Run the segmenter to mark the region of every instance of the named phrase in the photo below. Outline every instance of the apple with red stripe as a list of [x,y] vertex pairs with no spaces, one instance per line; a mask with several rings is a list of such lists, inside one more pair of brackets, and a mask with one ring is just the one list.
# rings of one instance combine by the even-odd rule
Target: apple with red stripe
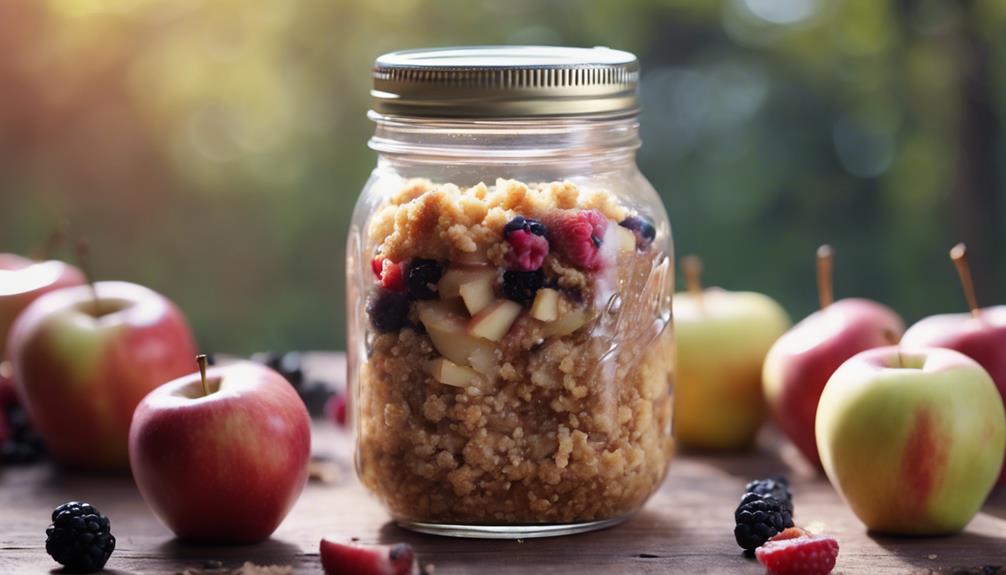
[[305,487],[310,455],[310,421],[305,405],[292,386],[278,373],[255,362],[240,361],[206,370],[206,356],[198,356],[199,371],[159,386],[137,406],[129,436],[129,454],[134,479],[148,506],[181,539],[204,543],[247,544],[267,539],[281,523]]
[[190,371],[195,345],[188,323],[176,306],[163,296],[143,286],[125,282],[99,282],[88,285],[61,289],[43,295],[26,308],[13,325],[8,343],[8,351],[19,396],[34,426],[54,459],[65,466],[92,469],[128,469],[128,430],[135,407],[147,393],[162,383]]
[[[950,255],[957,269],[970,313],[946,314],[935,315],[920,320],[906,331],[901,342],[904,346],[918,347],[924,346],[954,349],[972,358],[984,367],[998,387],[1001,396],[1006,400],[1006,305],[983,308],[978,307],[965,245],[961,242],[951,250]],[[1006,465],[1001,469],[999,483],[1006,483]]]
[[947,534],[961,530],[979,510],[995,483],[1006,446],[1006,410],[991,377],[978,363],[957,351],[934,348],[902,348],[891,346],[862,352],[845,362],[829,380],[820,399],[816,423],[818,446],[826,474],[862,522],[871,530],[892,534],[921,535]]
[[861,351],[897,343],[904,329],[902,319],[888,307],[867,299],[851,298],[833,301],[832,276],[832,249],[824,244],[817,251],[817,274],[820,309],[795,325],[774,343],[766,356],[763,368],[763,380],[765,396],[773,420],[809,461],[819,467],[821,463],[815,438],[815,417],[821,393],[829,379],[842,363]]

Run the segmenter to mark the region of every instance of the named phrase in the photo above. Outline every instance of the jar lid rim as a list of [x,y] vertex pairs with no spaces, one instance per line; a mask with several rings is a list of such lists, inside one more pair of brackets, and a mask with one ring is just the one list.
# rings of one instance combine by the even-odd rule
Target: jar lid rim
[[462,46],[457,47],[405,50],[381,55],[374,63],[372,96],[375,111],[382,114],[433,117],[518,117],[575,116],[635,111],[637,104],[639,62],[632,53],[603,47],[585,48],[546,46]]

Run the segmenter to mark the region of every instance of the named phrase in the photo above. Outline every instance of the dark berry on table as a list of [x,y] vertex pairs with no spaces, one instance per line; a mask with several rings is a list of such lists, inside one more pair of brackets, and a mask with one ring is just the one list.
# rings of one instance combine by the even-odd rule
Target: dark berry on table
[[0,462],[7,464],[19,464],[32,463],[38,461],[44,457],[45,453],[44,445],[32,426],[24,409],[20,405],[14,404],[7,407],[4,412],[7,428],[6,438],[0,444]]
[[652,243],[656,236],[656,231],[652,221],[644,216],[630,216],[618,224],[632,231],[636,237],[636,241],[637,249],[644,250],[648,248]]
[[279,367],[282,356],[280,353],[271,351],[266,351],[264,352],[256,352],[250,357],[251,361],[258,363],[276,371],[279,371]]
[[326,405],[335,392],[333,388],[326,382],[317,380],[312,380],[304,384],[298,391],[300,396],[304,402],[309,414],[313,418],[320,418],[325,416],[326,410]]
[[408,324],[409,299],[407,294],[380,289],[374,292],[369,298],[366,309],[372,325],[376,331],[384,333],[397,331]]
[[778,501],[783,510],[792,515],[793,511],[792,497],[789,488],[788,480],[783,476],[775,476],[770,478],[757,480],[748,483],[745,489],[745,493],[756,493],[760,495],[770,495]]
[[115,548],[115,537],[110,533],[110,521],[92,506],[86,503],[71,501],[56,508],[52,514],[52,523],[46,530],[46,552],[70,571],[79,572],[94,572],[102,569]]
[[408,265],[406,284],[410,298],[420,300],[437,298],[437,285],[443,274],[444,268],[442,264],[434,260],[417,258]]
[[544,281],[544,275],[543,270],[539,269],[534,271],[506,271],[503,275],[503,293],[505,297],[509,299],[525,305],[530,305],[533,301],[538,290],[543,287]]
[[276,370],[296,388],[300,388],[304,381],[304,374],[302,364],[302,356],[300,352],[293,351],[283,354],[279,359]]
[[792,514],[783,508],[783,504],[770,495],[763,495],[756,493],[746,493],[735,513],[735,526],[734,535],[739,546],[748,551],[752,551],[763,544],[770,538],[787,528],[793,526]]
[[505,225],[503,231],[505,238],[508,238],[511,232],[522,230],[530,233],[534,235],[543,237],[547,235],[547,228],[543,223],[537,220],[518,215]]

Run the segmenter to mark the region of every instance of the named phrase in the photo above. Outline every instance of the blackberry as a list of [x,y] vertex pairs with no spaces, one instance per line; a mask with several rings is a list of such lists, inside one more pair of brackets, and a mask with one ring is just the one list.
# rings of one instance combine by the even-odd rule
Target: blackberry
[[394,292],[379,288],[370,298],[366,307],[371,323],[375,330],[384,333],[397,331],[406,325],[409,308],[409,300],[407,294]]
[[311,380],[303,385],[303,388],[297,391],[304,402],[310,416],[314,418],[318,418],[324,416],[325,412],[325,405],[334,394],[334,390],[326,381]]
[[42,441],[32,427],[24,409],[19,404],[12,404],[7,407],[5,412],[8,429],[8,437],[0,446],[0,462],[7,464],[19,464],[32,463],[38,461],[44,457],[45,451]]
[[755,493],[746,493],[735,513],[735,524],[734,535],[739,546],[748,551],[752,551],[762,545],[770,538],[787,528],[793,526],[792,514],[784,509],[781,503],[772,496]]
[[547,229],[545,225],[539,221],[518,215],[505,225],[503,229],[504,238],[508,236],[511,232],[519,230],[525,230],[535,235],[543,237],[547,235]]
[[406,282],[407,291],[410,297],[418,300],[437,298],[436,286],[443,273],[443,265],[435,260],[418,258],[409,263]]
[[522,271],[508,271],[504,272],[502,290],[505,297],[509,299],[525,305],[530,305],[534,299],[536,292],[544,285],[544,272],[539,268],[538,270],[526,272]]
[[52,523],[46,530],[46,552],[70,571],[81,572],[94,572],[102,569],[115,548],[115,537],[110,533],[110,521],[91,505],[81,502],[71,501],[57,507],[52,514]]
[[789,490],[788,480],[783,476],[776,476],[770,478],[752,481],[746,485],[745,493],[756,493],[760,495],[769,495],[776,499],[780,504],[781,508],[792,516],[793,512],[792,496]]
[[285,353],[280,353],[269,351],[256,353],[251,356],[251,360],[266,366],[281,374],[295,389],[300,389],[304,381],[304,375],[302,367],[302,353],[294,351]]
[[656,231],[652,221],[644,216],[629,216],[618,224],[632,231],[636,237],[636,244],[638,249],[647,249],[652,243],[656,235]]

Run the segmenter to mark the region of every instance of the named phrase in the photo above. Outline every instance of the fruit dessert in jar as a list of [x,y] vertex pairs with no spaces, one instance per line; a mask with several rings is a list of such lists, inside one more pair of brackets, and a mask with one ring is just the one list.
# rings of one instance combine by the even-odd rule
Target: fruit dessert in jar
[[662,483],[673,448],[670,432],[672,362],[670,312],[673,267],[669,225],[660,199],[633,163],[638,142],[635,103],[637,62],[630,54],[604,49],[495,47],[405,52],[382,56],[375,67],[375,118],[379,129],[370,145],[381,153],[378,166],[356,208],[348,245],[349,355],[359,476],[402,526],[447,535],[525,537],[569,533],[612,525],[641,507]]

